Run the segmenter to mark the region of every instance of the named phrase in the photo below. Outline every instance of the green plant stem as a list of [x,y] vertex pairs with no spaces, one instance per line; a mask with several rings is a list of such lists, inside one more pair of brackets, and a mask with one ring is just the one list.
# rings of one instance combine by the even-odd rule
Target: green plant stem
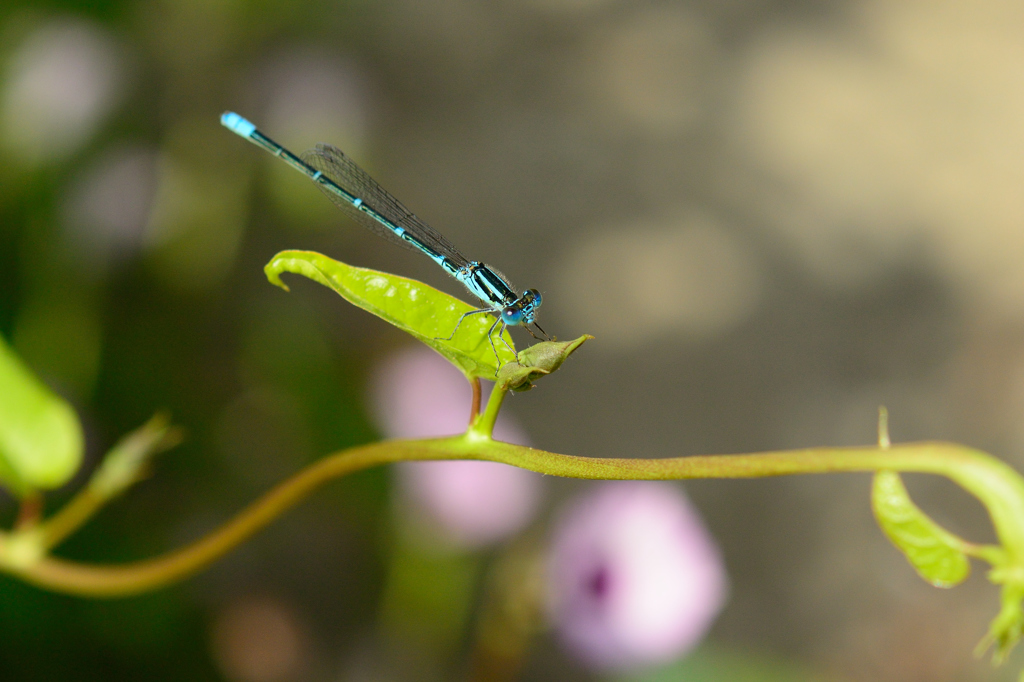
[[471,422],[465,436],[470,439],[477,439],[485,441],[491,441],[496,419],[508,390],[499,382],[495,383],[484,412]]
[[[600,459],[563,455],[491,440],[483,435],[490,432],[498,406],[492,405],[499,394],[493,394],[486,411],[466,435],[440,439],[409,441],[387,441],[350,449],[323,458],[281,484],[216,531],[190,545],[157,558],[117,566],[87,565],[46,557],[22,569],[6,564],[5,569],[36,585],[59,592],[95,597],[125,596],[163,587],[197,572],[225,554],[325,482],[356,471],[396,461],[442,459],[478,459],[505,463],[548,475],[586,479],[651,480],[714,478],[750,478],[797,474],[889,470],[930,473],[947,476],[978,497],[988,509],[1001,543],[1009,553],[1024,546],[1024,480],[1013,468],[982,452],[953,443],[927,442],[896,445],[889,447],[822,448],[741,455],[696,456],[661,459]],[[1024,557],[1010,555],[1016,566],[1024,565]],[[7,542],[0,543],[0,560]]]
[[33,527],[38,523],[41,517],[43,509],[43,497],[41,493],[37,491],[32,491],[24,496],[20,502],[16,519],[14,525],[15,530],[21,530]]
[[369,467],[403,459],[428,459],[428,451],[420,457],[411,456],[410,448],[415,442],[402,447],[394,447],[393,443],[384,442],[352,449],[323,458],[277,486],[220,528],[192,544],[157,558],[116,566],[86,565],[48,557],[25,569],[12,571],[28,582],[53,590],[84,596],[105,597],[122,596],[148,591],[174,582],[197,572],[242,542],[325,482]]
[[481,403],[481,381],[479,377],[472,377],[469,381],[472,391],[471,405],[469,422],[471,423],[475,421],[479,415]]
[[56,546],[66,538],[72,534],[94,515],[109,499],[95,493],[90,486],[86,486],[49,519],[45,520],[40,528],[44,547],[48,550]]

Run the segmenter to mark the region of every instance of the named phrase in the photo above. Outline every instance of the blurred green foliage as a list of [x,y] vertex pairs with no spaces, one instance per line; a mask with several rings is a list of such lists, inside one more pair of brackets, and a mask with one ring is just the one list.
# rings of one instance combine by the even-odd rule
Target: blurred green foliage
[[684,680],[688,682],[718,682],[727,680],[731,682],[823,682],[824,678],[787,661],[749,651],[736,651],[721,647],[705,646],[694,652],[684,660],[666,667],[637,674],[627,675],[618,678],[618,682],[674,682]]
[[[364,416],[362,390],[365,352],[340,335],[334,301],[289,299],[265,282],[261,266],[275,250],[296,245],[253,192],[244,148],[216,123],[221,110],[240,101],[249,65],[268,46],[294,41],[305,33],[315,42],[354,17],[346,5],[308,2],[7,2],[0,6],[0,73],[10,75],[18,46],[50,22],[79,22],[114,42],[124,76],[113,107],[78,148],[53,161],[31,162],[0,143],[0,331],[35,373],[71,401],[86,426],[86,463],[81,475],[49,499],[51,510],[68,498],[104,451],[159,409],[166,409],[187,433],[185,443],[156,464],[156,480],[143,483],[101,513],[59,551],[66,557],[104,563],[147,558],[202,535],[282,478],[319,455],[376,437]],[[293,514],[205,576],[160,593],[131,599],[94,602],[49,594],[0,576],[0,678],[30,680],[223,680],[214,663],[209,634],[218,607],[253,592],[270,592],[303,605],[304,616],[325,641],[342,642],[372,626],[380,576],[380,528],[386,497],[386,472],[375,470],[332,486],[302,512]],[[84,244],[75,238],[74,190],[105,151],[127,144],[148,150],[159,178],[150,216],[122,246]],[[324,245],[324,237],[306,227],[302,246]],[[15,500],[6,497],[0,504],[6,524],[14,518]]]

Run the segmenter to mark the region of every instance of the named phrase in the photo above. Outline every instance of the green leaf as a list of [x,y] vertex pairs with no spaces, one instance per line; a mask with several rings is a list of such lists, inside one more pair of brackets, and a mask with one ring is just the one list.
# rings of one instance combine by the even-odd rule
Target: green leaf
[[876,471],[872,488],[872,505],[877,520],[883,531],[924,579],[937,587],[950,588],[966,579],[970,571],[969,561],[963,549],[967,543],[936,524],[912,502],[900,477],[895,471]]
[[[499,366],[487,335],[496,318],[486,313],[465,317],[451,340],[444,340],[455,330],[461,315],[475,309],[466,303],[416,280],[374,270],[351,266],[314,252],[304,251],[285,251],[276,255],[263,269],[271,283],[289,290],[279,277],[284,272],[299,274],[329,287],[351,303],[391,323],[434,349],[458,367],[466,376],[494,380]],[[502,365],[515,360],[515,354],[494,334],[494,345]],[[510,335],[505,331],[501,337],[514,349]]]
[[145,424],[123,437],[106,455],[91,477],[88,486],[95,495],[105,500],[120,494],[147,474],[152,457],[161,452],[177,445],[182,439],[182,432],[170,425],[169,418],[166,414],[158,413]]
[[0,483],[20,495],[36,489],[56,488],[68,481],[79,468],[83,452],[83,436],[80,423],[72,408],[37,379],[0,337]]

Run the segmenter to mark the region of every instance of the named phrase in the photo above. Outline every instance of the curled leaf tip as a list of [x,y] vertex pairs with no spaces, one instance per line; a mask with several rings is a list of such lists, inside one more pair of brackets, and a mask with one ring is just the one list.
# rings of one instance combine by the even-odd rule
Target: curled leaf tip
[[264,268],[264,272],[269,282],[275,286],[279,287],[289,293],[290,289],[280,278],[280,273],[284,270],[279,262],[279,257],[274,257]]
[[585,342],[593,337],[589,335],[584,335],[573,340],[564,342],[554,341],[541,342],[520,351],[517,361],[506,363],[499,372],[497,381],[506,388],[516,391],[525,391],[533,388],[533,381],[557,370],[568,357]]

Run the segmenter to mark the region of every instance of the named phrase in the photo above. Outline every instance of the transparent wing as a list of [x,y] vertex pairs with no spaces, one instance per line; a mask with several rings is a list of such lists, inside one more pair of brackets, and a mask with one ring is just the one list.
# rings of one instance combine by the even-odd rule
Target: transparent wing
[[[449,240],[418,218],[340,150],[328,144],[319,144],[314,148],[302,154],[301,159],[392,223],[403,228],[437,253],[446,257],[459,268],[469,263]],[[331,201],[345,212],[370,230],[390,241],[415,250],[419,250],[416,246],[398,236],[388,227],[354,205],[346,198],[319,184],[317,185]]]

